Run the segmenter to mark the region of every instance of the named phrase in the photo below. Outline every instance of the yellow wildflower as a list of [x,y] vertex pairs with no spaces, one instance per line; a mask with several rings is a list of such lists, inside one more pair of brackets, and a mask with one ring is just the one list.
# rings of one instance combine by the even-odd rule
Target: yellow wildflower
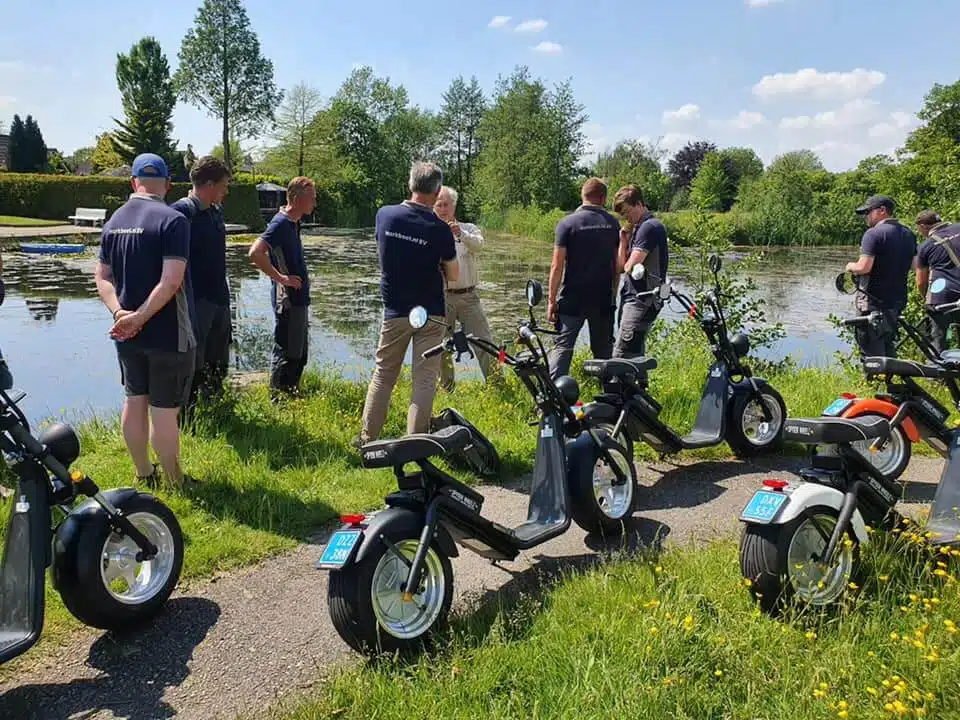
[[812,631],[807,631],[805,634],[805,638],[812,641],[812,640],[816,639],[817,635],[816,632]]
[[840,702],[839,700],[837,707],[841,710],[845,710],[848,708],[848,704],[846,701],[842,700]]
[[878,579],[882,582],[885,582],[889,581],[889,575],[880,575]]
[[840,718],[843,720],[847,720],[845,719],[849,717],[849,714],[847,710],[840,710],[837,714],[839,719]]
[[878,691],[875,687],[868,686],[866,689],[867,693],[873,696],[877,696],[878,695]]
[[719,678],[723,676],[723,674],[724,674],[722,670],[718,668],[714,672],[715,677]]

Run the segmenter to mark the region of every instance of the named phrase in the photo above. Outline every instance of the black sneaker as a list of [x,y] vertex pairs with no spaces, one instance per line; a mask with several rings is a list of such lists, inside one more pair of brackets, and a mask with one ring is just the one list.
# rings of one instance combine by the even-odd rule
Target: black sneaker
[[160,482],[159,475],[159,466],[154,462],[152,471],[149,475],[143,476],[136,475],[136,483],[143,484],[151,488],[157,488]]

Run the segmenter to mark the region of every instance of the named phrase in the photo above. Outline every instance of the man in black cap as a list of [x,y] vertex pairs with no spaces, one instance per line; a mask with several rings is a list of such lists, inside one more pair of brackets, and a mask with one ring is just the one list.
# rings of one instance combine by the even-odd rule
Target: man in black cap
[[[930,318],[929,339],[936,350],[941,353],[947,346],[946,338],[949,327],[960,325],[960,312],[942,313],[934,311],[934,306],[960,301],[960,223],[952,224],[943,221],[935,211],[925,210],[917,216],[916,223],[919,234],[925,238],[918,249],[916,277],[917,287],[927,306],[927,312]],[[933,288],[930,281],[943,280],[942,287]]]
[[874,195],[855,211],[864,217],[868,228],[862,237],[859,260],[847,264],[846,269],[856,275],[866,276],[856,297],[856,305],[861,314],[868,314],[876,310],[883,312],[886,321],[880,329],[869,326],[857,329],[856,338],[863,357],[874,356],[896,357],[897,320],[907,301],[907,278],[917,252],[917,239],[912,231],[893,217],[895,204],[888,196]]

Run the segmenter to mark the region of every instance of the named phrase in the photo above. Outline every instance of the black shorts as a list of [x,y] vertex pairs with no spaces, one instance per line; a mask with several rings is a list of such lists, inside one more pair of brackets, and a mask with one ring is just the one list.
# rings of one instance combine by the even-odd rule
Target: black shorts
[[195,350],[191,349],[185,352],[167,351],[140,348],[121,341],[116,345],[121,372],[121,381],[128,397],[149,396],[151,406],[159,408],[178,408],[185,404],[194,371]]

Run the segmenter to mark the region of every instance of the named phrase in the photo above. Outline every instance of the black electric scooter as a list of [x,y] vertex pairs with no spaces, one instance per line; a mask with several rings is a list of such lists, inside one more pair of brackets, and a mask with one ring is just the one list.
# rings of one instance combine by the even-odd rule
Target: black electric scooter
[[[433,465],[429,458],[456,453],[472,441],[470,429],[455,424],[435,432],[367,443],[360,449],[364,468],[393,468],[400,489],[386,497],[387,509],[371,515],[342,516],[344,524],[329,540],[316,567],[330,570],[328,596],[331,619],[341,637],[358,652],[407,652],[421,648],[444,625],[452,602],[453,576],[450,558],[458,556],[457,543],[490,560],[513,560],[519,553],[565,533],[573,520],[586,530],[618,535],[633,511],[637,474],[625,451],[601,430],[585,427],[571,408],[579,394],[575,379],[566,376],[551,382],[546,350],[533,329],[535,322],[522,322],[518,330],[519,340],[527,349],[514,356],[484,340],[460,332],[424,353],[424,358],[468,344],[498,357],[500,362],[513,368],[536,402],[540,415],[527,521],[511,529],[480,515],[485,497]],[[542,300],[542,287],[535,281],[528,282],[528,302],[531,309]],[[429,322],[423,307],[413,309],[408,320],[416,330]],[[413,462],[420,468],[409,473],[403,468]]]
[[[950,413],[932,394],[918,384],[914,379],[926,377],[919,368],[924,366],[903,358],[864,357],[861,362],[867,379],[880,378],[885,382],[887,392],[859,398],[854,393],[845,393],[824,409],[823,416],[850,418],[884,417],[892,422],[889,435],[869,441],[863,440],[855,444],[884,477],[894,481],[906,470],[912,453],[912,444],[922,440],[943,457],[948,457],[953,430],[947,423]],[[943,362],[960,362],[960,350],[948,350],[939,354],[920,330],[901,315],[893,318],[879,311],[874,312],[843,320],[841,324],[853,328],[870,326],[879,332],[891,332],[894,324],[906,335],[898,343],[899,350],[909,338],[929,363],[936,366]],[[942,383],[949,392],[954,408],[960,407],[960,385],[957,378],[937,371],[934,378]],[[859,278],[845,271],[836,277],[835,284],[840,293],[850,294],[860,289]],[[938,312],[952,312],[960,308],[960,301],[937,306],[933,309]],[[938,278],[931,289],[938,293],[937,283],[946,283]]]
[[739,332],[730,337],[720,298],[721,294],[718,274],[722,265],[720,255],[714,254],[708,259],[715,281],[715,289],[704,296],[709,310],[704,312],[686,295],[678,291],[668,282],[649,294],[658,293],[663,302],[675,297],[690,317],[696,318],[710,343],[715,359],[708,371],[700,405],[692,431],[682,437],[659,418],[661,406],[638,380],[639,373],[657,368],[657,360],[650,357],[622,358],[584,361],[584,373],[603,382],[608,391],[595,397],[594,401],[584,406],[583,412],[587,421],[605,428],[620,443],[632,447],[633,441],[643,441],[663,455],[673,454],[684,450],[714,446],[726,441],[737,456],[745,457],[774,452],[782,445],[783,424],[788,414],[783,398],[765,379],[753,376],[743,359],[749,350],[749,338],[745,332]]
[[[870,542],[866,526],[882,529],[894,527],[898,518],[894,505],[902,498],[903,485],[880,472],[863,446],[888,438],[908,417],[906,412],[899,412],[891,421],[883,417],[845,417],[791,418],[785,425],[785,439],[811,446],[811,466],[800,471],[800,483],[768,478],[745,506],[739,519],[745,524],[740,545],[741,573],[750,581],[751,592],[764,610],[775,615],[792,598],[813,606],[827,606],[842,599],[858,569],[860,547]],[[932,545],[957,546],[960,542],[960,429],[947,430],[949,451],[924,529]],[[868,358],[882,371],[884,365],[903,378],[918,377],[956,381],[960,378],[960,357],[931,364],[887,358]]]
[[[0,389],[0,447],[17,482],[6,527],[0,578],[0,664],[23,654],[39,640],[44,620],[44,573],[49,565],[53,584],[68,610],[85,625],[111,630],[128,629],[156,615],[171,594],[180,576],[184,549],[181,529],[173,513],[154,496],[129,487],[102,491],[90,477],[68,468],[80,456],[80,441],[75,431],[66,424],[52,424],[35,437],[31,432],[28,421],[17,404],[25,395],[12,396]],[[75,506],[81,496],[88,499]]]

